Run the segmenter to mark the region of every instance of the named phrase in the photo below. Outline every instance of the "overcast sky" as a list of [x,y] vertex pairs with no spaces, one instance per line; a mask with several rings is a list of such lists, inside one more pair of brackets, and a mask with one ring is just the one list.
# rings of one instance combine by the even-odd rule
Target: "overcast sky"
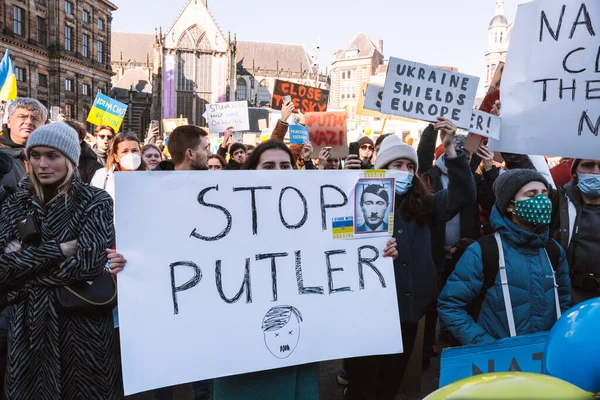
[[[363,3],[346,0],[304,0],[296,5],[291,1],[262,0],[257,2],[244,0],[208,0],[209,9],[225,35],[229,31],[237,33],[238,40],[265,41],[302,44],[310,51],[320,45],[321,70],[325,70],[333,59],[333,52],[346,47],[358,32],[365,32],[377,46],[379,38],[384,40],[384,54],[386,58],[393,56],[429,64],[455,66],[462,72],[482,77],[485,73],[485,62],[484,53],[487,48],[487,31],[489,23],[495,12],[495,0],[369,0]],[[125,32],[154,33],[155,27],[162,26],[165,33],[188,0],[113,0],[119,8],[113,15],[113,30]],[[517,5],[523,0],[505,0],[505,14],[510,23],[514,21]],[[353,4],[362,4],[359,8]]]

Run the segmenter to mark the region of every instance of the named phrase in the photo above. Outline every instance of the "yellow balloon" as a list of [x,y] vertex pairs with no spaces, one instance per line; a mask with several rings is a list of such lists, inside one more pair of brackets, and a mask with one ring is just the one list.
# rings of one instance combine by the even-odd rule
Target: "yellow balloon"
[[370,136],[372,133],[372,128],[369,127],[365,129],[364,132],[366,136]]
[[497,400],[501,399],[544,400],[552,399],[587,400],[595,399],[594,395],[579,388],[565,381],[545,375],[521,372],[505,372],[503,373],[493,373],[474,376],[453,383],[434,392],[423,400],[463,400],[474,399],[481,400],[492,399]]

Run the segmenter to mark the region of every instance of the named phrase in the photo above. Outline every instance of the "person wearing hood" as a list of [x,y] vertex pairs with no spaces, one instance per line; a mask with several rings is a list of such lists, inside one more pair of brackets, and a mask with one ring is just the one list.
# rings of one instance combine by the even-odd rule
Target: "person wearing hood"
[[12,164],[11,170],[3,176],[0,185],[8,187],[16,188],[20,180],[25,177],[28,170],[28,165],[25,153],[25,146],[30,135],[33,131],[46,123],[48,116],[48,110],[38,101],[31,98],[16,98],[9,106],[7,110],[7,126],[0,138],[0,153],[10,157]]
[[375,170],[385,169],[394,171],[395,183],[395,202],[393,236],[397,243],[399,256],[393,261],[404,351],[402,354],[398,354],[353,358],[345,360],[346,373],[349,381],[346,397],[351,400],[375,399],[382,400],[393,400],[398,392],[416,340],[418,323],[428,309],[436,302],[438,291],[436,269],[432,255],[431,233],[433,228],[448,221],[475,201],[476,196],[475,185],[466,156],[462,151],[457,153],[453,146],[452,140],[457,128],[449,119],[439,117],[435,128],[446,132],[445,143],[449,181],[447,189],[432,195],[416,175],[418,168],[417,152],[403,141],[395,134],[384,139],[374,165]]
[[[440,318],[454,336],[464,345],[487,343],[504,338],[548,331],[560,316],[571,304],[569,269],[565,252],[550,237],[550,223],[552,211],[552,201],[548,198],[549,184],[542,175],[532,170],[515,169],[502,174],[494,184],[496,203],[491,215],[491,223],[496,233],[494,237],[498,252],[498,266],[491,286],[485,285],[485,255],[480,241],[468,247],[450,276],[439,298],[438,307]],[[478,315],[471,315],[468,311],[481,296],[481,307]],[[551,256],[552,252],[557,254],[555,268]]]
[[89,184],[96,171],[103,168],[103,165],[99,162],[96,154],[92,149],[85,141],[87,133],[86,129],[83,124],[76,121],[66,120],[68,121],[63,121],[78,133],[81,149],[81,153],[79,161],[78,170],[81,178],[84,182]]
[[98,170],[94,175],[90,183],[91,186],[97,187],[106,190],[114,200],[115,196],[114,187],[115,172],[140,171],[147,171],[147,166],[142,162],[141,151],[141,145],[139,140],[135,134],[127,134],[121,133],[112,141],[108,155],[106,167]]

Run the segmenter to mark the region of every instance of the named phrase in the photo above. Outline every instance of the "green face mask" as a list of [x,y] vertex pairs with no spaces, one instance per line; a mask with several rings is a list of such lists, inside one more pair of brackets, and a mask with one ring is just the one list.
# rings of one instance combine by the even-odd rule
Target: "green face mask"
[[526,200],[520,200],[515,202],[515,210],[514,214],[520,219],[534,225],[548,226],[551,223],[552,204],[551,200],[544,194],[539,194],[534,197]]

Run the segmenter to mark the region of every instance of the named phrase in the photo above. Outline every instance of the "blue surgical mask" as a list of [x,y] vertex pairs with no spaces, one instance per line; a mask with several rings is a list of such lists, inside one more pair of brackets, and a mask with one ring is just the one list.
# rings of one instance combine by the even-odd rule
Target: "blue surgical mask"
[[412,182],[415,174],[409,172],[403,171],[395,171],[393,176],[395,179],[395,191],[396,195],[402,195],[406,193],[412,186]]
[[600,197],[600,174],[578,174],[578,186],[582,193],[587,196],[591,197],[596,198]]

